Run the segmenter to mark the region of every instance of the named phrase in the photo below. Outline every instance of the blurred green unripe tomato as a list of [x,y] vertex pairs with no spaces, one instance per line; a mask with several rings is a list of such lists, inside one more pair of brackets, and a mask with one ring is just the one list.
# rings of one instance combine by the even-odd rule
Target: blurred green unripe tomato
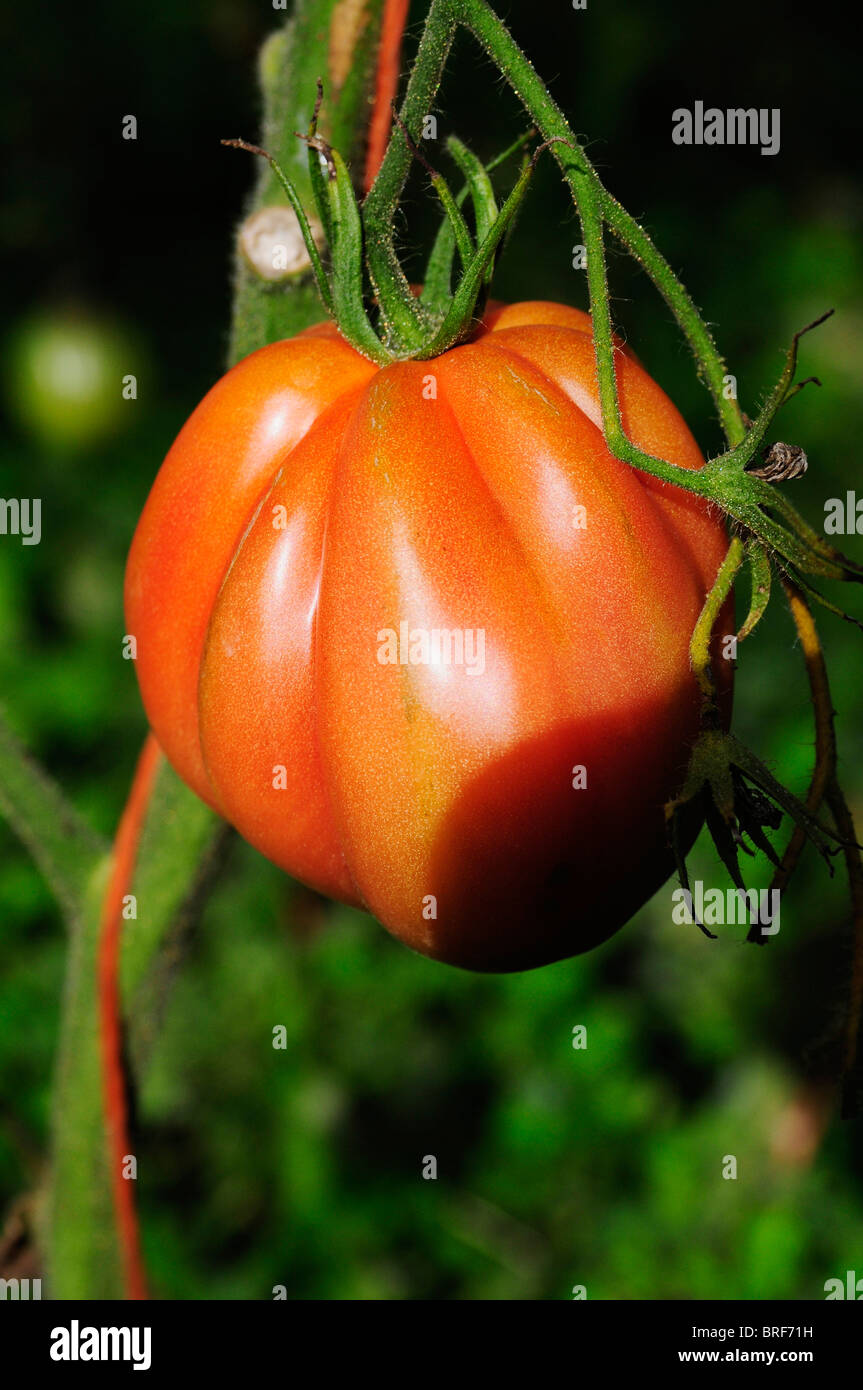
[[132,337],[115,323],[81,312],[41,310],[26,317],[14,327],[4,354],[4,393],[11,416],[42,445],[74,450],[86,448],[111,435],[123,422],[124,414],[134,410],[140,355]]

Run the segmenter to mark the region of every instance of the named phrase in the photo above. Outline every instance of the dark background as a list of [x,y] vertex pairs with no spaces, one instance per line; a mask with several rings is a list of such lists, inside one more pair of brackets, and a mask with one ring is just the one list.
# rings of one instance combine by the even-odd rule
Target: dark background
[[[578,1283],[594,1298],[822,1298],[824,1280],[863,1268],[862,1128],[827,1119],[818,1079],[839,1019],[835,1008],[848,968],[844,887],[808,852],[777,939],[764,950],[744,946],[740,927],[714,942],[671,922],[668,887],[610,944],[584,958],[512,978],[477,978],[410,955],[363,915],[328,908],[238,843],[178,975],[143,1095],[140,1192],[147,1256],[158,1292],[173,1298],[268,1297],[274,1283],[301,1297],[567,1298]],[[106,835],[116,823],[145,726],[130,665],[120,659],[122,570],[137,515],[172,436],[226,363],[232,235],[253,170],[219,138],[257,135],[256,50],[281,16],[262,0],[152,0],[146,5],[21,6],[0,20],[5,181],[0,495],[43,497],[42,544],[0,538],[0,696],[15,727]],[[506,16],[615,194],[647,226],[712,323],[751,414],[777,374],[791,332],[832,306],[837,316],[804,343],[802,368],[822,378],[783,411],[783,436],[807,448],[811,469],[793,497],[820,530],[826,500],[858,484],[863,307],[858,56],[839,6],[592,0],[584,13],[556,3],[509,5]],[[11,835],[0,826],[0,1212],[42,1178],[64,956],[64,935],[49,895]],[[801,793],[813,753],[805,684],[791,624],[779,601],[741,657],[735,728]],[[550,163],[542,165],[495,288],[500,298],[550,297],[585,304],[583,274],[570,268],[578,224]],[[614,313],[641,358],[681,408],[707,451],[719,447],[709,402],[664,305],[632,262],[612,256]],[[456,129],[485,157],[504,147],[523,125],[515,101],[463,36],[440,103],[440,135]],[[781,108],[781,152],[674,146],[670,113],[699,99],[707,105]],[[845,788],[863,822],[861,636],[825,615]],[[73,405],[37,381],[57,339],[89,364],[90,384]],[[423,179],[413,180],[408,201],[404,247],[421,247],[432,223]],[[725,885],[711,847],[701,842],[693,876]],[[139,400],[119,402],[118,379],[131,370],[139,377]],[[438,1156],[439,1181],[420,1180],[424,1154]],[[288,1052],[270,1047],[273,1024],[288,1026]],[[138,116],[138,141],[120,138],[125,114]],[[572,1028],[587,1024],[588,1050],[572,1051]],[[721,1179],[723,1155],[738,1157],[738,1180]],[[750,882],[767,885],[766,866],[755,864]],[[424,8],[415,4],[409,56]],[[861,617],[859,597],[837,595]]]

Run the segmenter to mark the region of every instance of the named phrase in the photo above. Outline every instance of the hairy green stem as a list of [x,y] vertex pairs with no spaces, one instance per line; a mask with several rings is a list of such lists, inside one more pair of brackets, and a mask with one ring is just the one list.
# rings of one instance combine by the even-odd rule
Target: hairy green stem
[[34,859],[71,925],[75,924],[82,914],[89,880],[109,849],[78,813],[49,775],[30,758],[9,727],[4,717],[0,714],[0,810]]
[[690,645],[691,666],[701,693],[703,720],[707,722],[717,719],[716,688],[711,667],[711,646],[713,631],[723,606],[732,590],[735,579],[744,559],[744,544],[738,536],[731,541],[712,587],[707,596],[692,634]]
[[[607,194],[566,120],[528,60],[501,21],[483,0],[433,0],[401,112],[405,127],[413,136],[434,102],[457,26],[462,25],[472,32],[519,97],[544,140],[553,143],[553,153],[572,192],[580,220],[587,253],[587,271],[604,433],[614,454],[632,465],[697,492],[701,490],[683,470],[636,448],[626,436],[620,416],[603,239],[604,219],[646,268],[673,311],[701,367],[720,414],[729,443],[741,443],[746,432],[739,406],[724,391],[726,368],[695,305],[642,228]],[[375,183],[363,206],[372,281],[382,277],[398,278],[400,268],[392,237],[393,219],[410,165],[411,149],[403,133],[393,137]]]

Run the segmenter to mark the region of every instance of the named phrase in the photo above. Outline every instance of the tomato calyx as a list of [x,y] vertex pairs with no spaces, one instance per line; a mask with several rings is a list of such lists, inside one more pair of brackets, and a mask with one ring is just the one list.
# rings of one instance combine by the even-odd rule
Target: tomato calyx
[[[778,830],[786,813],[805,838],[816,846],[833,876],[831,857],[845,847],[843,839],[813,816],[802,802],[778,782],[763,762],[733,735],[715,727],[704,728],[693,748],[685,781],[679,795],[666,804],[665,814],[668,839],[675,856],[681,886],[688,894],[690,885],[682,844],[686,818],[695,811],[707,827],[716,848],[736,888],[745,893],[747,888],[740,870],[739,851],[752,856],[757,849],[765,853],[779,873],[783,865],[764,831],[764,827]],[[754,921],[747,940],[764,945],[772,933],[763,921]],[[706,936],[715,937],[695,915],[694,920]]]
[[[221,142],[268,159],[296,215],[322,304],[347,342],[376,365],[435,358],[472,336],[485,307],[499,250],[520,209],[540,154],[552,145],[564,144],[578,156],[579,150],[567,137],[552,135],[529,154],[525,148],[536,131],[531,129],[486,166],[454,135],[447,140],[447,149],[465,179],[464,187],[454,196],[445,178],[433,167],[395,108],[393,134],[425,168],[445,214],[429,256],[421,292],[414,292],[400,268],[373,254],[375,233],[368,228],[347,168],[338,151],[318,134],[318,117],[324,93],[320,81],[308,132],[296,134],[308,146],[311,187],[328,248],[325,265],[310,220],[290,179],[266,150],[238,139]],[[832,310],[794,334],[781,376],[754,422],[744,416],[744,437],[698,470],[686,470],[643,452],[625,435],[614,390],[613,408],[603,399],[603,432],[608,449],[623,462],[698,495],[719,507],[746,545],[746,558],[760,592],[769,596],[771,565],[803,589],[812,599],[849,621],[857,621],[828,601],[812,583],[813,577],[863,582],[863,568],[820,538],[775,486],[803,475],[809,463],[799,446],[765,442],[778,410],[815,377],[794,383],[800,338],[832,316]],[[499,209],[489,173],[520,150],[522,167],[511,191]],[[469,198],[473,208],[473,232],[461,209]],[[751,612],[747,632],[753,629],[766,605]],[[460,275],[453,289],[453,269],[458,259]]]
[[[547,140],[523,158],[517,181],[499,209],[489,174],[536,135],[532,128],[486,166],[454,135],[447,140],[447,149],[465,178],[464,187],[454,196],[444,176],[434,169],[394,110],[395,127],[428,173],[443,210],[443,220],[431,250],[421,292],[416,294],[402,273],[374,272],[366,252],[367,233],[349,172],[339,152],[316,132],[323,92],[320,80],[309,131],[295,134],[308,146],[310,178],[319,222],[327,243],[327,265],[322,258],[310,218],[293,183],[269,151],[238,138],[220,142],[267,159],[295,213],[321,303],[347,342],[380,367],[394,361],[430,359],[469,339],[483,313],[499,252],[523,202],[539,156],[553,141]],[[473,206],[475,231],[471,230],[461,208],[469,197]],[[456,257],[460,264],[460,275],[453,291],[452,282]]]
[[[725,656],[736,655],[737,645],[751,633],[768,605],[771,586],[770,555],[752,536],[744,544],[738,536],[731,544],[693,632],[690,648],[691,667],[701,693],[700,732],[693,745],[682,789],[665,806],[666,835],[676,861],[679,882],[691,905],[692,899],[683,844],[693,819],[705,825],[737,891],[748,892],[740,870],[739,851],[751,855],[760,849],[775,867],[769,900],[778,908],[779,897],[792,876],[805,841],[815,844],[833,876],[832,856],[843,851],[853,880],[860,874],[859,849],[850,816],[846,820],[835,771],[836,754],[832,706],[825,664],[805,596],[785,571],[781,576],[806,658],[816,722],[816,766],[806,805],[783,786],[751,750],[723,727],[722,711],[713,669],[716,625],[745,559],[752,570],[752,593],[749,612]],[[786,814],[796,829],[781,860],[763,830],[779,828]],[[768,922],[755,913],[747,940],[763,946],[779,927],[776,911]],[[822,823],[816,815],[826,792],[838,833]],[[706,936],[715,937],[691,908],[691,918]]]
[[809,464],[803,449],[784,443],[764,443],[779,410],[809,382],[819,383],[815,377],[794,383],[800,338],[832,316],[832,309],[794,334],[779,380],[754,422],[744,416],[745,432],[742,440],[695,471],[684,470],[642,453],[627,438],[618,419],[615,428],[604,427],[606,443],[615,456],[637,468],[694,493],[721,508],[737,543],[737,561],[748,564],[752,580],[752,597],[749,614],[737,640],[750,635],[766,609],[770,597],[772,570],[818,604],[861,629],[863,624],[826,598],[812,581],[818,578],[863,584],[863,567],[827,542],[805,520],[776,485],[803,475]]
[[[376,255],[376,234],[355,194],[349,171],[337,150],[317,133],[324,88],[319,80],[308,132],[295,134],[308,146],[310,182],[328,250],[325,265],[309,218],[291,181],[268,151],[239,139],[221,142],[267,158],[295,213],[323,307],[347,342],[376,365],[434,358],[471,337],[484,310],[500,248],[519,211],[541,152],[561,144],[578,160],[581,151],[567,136],[551,134],[530,154],[525,147],[536,132],[533,127],[486,166],[456,137],[450,136],[445,146],[466,181],[455,197],[444,177],[434,168],[394,106],[393,137],[424,167],[443,209],[443,218],[430,253],[421,292],[412,289],[398,263]],[[800,338],[832,316],[832,309],[794,334],[781,376],[754,422],[743,415],[743,437],[699,470],[686,470],[643,452],[625,435],[613,382],[615,344],[608,355],[597,348],[603,431],[607,447],[621,461],[698,495],[723,510],[734,533],[745,541],[745,556],[764,603],[751,611],[746,632],[752,631],[766,606],[772,565],[817,602],[851,622],[856,622],[813,587],[813,577],[863,582],[863,568],[831,546],[810,527],[775,485],[801,476],[809,465],[802,448],[766,440],[778,410],[816,377],[794,383]],[[500,208],[489,177],[492,170],[521,150],[521,172]],[[461,209],[469,198],[473,209],[473,232]],[[460,273],[453,289],[453,271],[457,259]],[[612,383],[602,381],[610,364]]]

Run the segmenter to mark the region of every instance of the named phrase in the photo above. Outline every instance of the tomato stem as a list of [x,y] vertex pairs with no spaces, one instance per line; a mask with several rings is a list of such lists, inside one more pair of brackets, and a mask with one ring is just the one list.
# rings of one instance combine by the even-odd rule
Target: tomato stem
[[[432,0],[396,128],[363,208],[362,218],[371,283],[386,287],[388,301],[399,300],[411,325],[418,321],[419,309],[402,271],[392,238],[395,216],[422,121],[433,106],[456,30],[462,26],[470,31],[521,100],[542,138],[549,144],[572,195],[581,224],[587,259],[587,274],[603,432],[608,448],[620,461],[717,504],[734,524],[755,536],[769,554],[774,552],[819,602],[823,600],[805,579],[808,574],[846,580],[863,578],[863,570],[818,539],[774,485],[745,471],[763,442],[779,408],[793,395],[799,338],[830,316],[826,314],[794,335],[783,372],[754,423],[747,423],[734,393],[728,391],[727,368],[694,302],[646,233],[604,188],[587,155],[531,64],[485,0]],[[714,401],[729,447],[702,470],[686,470],[637,448],[623,428],[618,391],[604,241],[606,225],[642,265],[670,307],[687,340]],[[438,331],[422,349],[405,354],[426,357],[442,351],[465,334],[473,310],[469,293],[461,295],[462,285],[476,276],[476,262],[465,268],[447,315],[447,332]],[[434,260],[435,279],[431,299],[424,297],[420,304],[439,303],[443,273],[440,260]]]
[[731,542],[694,628],[690,644],[690,658],[692,667],[702,698],[702,718],[704,723],[718,724],[717,692],[711,664],[711,650],[713,631],[722,608],[732,591],[733,585],[744,558],[744,546],[740,537],[734,537]]

